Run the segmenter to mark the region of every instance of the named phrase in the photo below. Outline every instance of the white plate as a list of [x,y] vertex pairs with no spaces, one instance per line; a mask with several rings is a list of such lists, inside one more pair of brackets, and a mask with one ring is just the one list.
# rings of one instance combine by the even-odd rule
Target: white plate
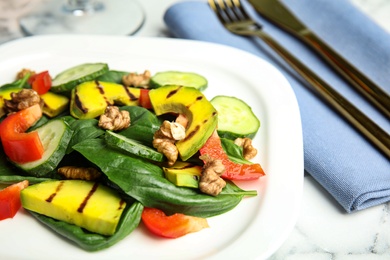
[[161,239],[149,234],[143,227],[139,227],[125,239],[108,249],[93,253],[81,250],[42,225],[22,209],[15,217],[0,222],[0,238],[1,244],[0,259],[108,259],[239,259],[267,258],[278,249],[295,225],[300,206],[303,184],[303,146],[299,110],[294,94],[289,84],[279,71],[263,60],[245,52],[225,46],[201,42],[174,39],[63,35],[32,37],[7,43],[0,46],[0,84],[11,82],[18,71],[22,68],[29,68],[38,71],[49,70],[52,76],[71,66],[87,62],[107,62],[112,69],[142,72],[147,68],[153,73],[166,70],[175,70],[196,72],[205,76],[210,82],[205,94],[209,98],[219,94],[236,96],[246,101],[252,108],[261,121],[261,128],[253,143],[260,153],[254,160],[261,163],[267,175],[259,180],[245,183],[237,183],[241,188],[258,190],[258,197],[246,198],[233,210],[220,216],[209,218],[210,228],[176,239]]

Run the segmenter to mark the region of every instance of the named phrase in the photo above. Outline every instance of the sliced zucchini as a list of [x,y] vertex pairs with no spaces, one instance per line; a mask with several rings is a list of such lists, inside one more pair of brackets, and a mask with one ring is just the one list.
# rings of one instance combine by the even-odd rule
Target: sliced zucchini
[[155,161],[162,162],[164,158],[163,154],[158,152],[155,150],[140,143],[136,141],[119,134],[115,133],[111,131],[106,131],[105,138],[106,141],[109,146],[121,149],[122,150],[137,156],[147,159]]
[[84,82],[93,80],[109,71],[109,66],[105,63],[85,63],[68,69],[60,73],[52,79],[52,84],[51,91],[58,93],[63,92],[68,92],[72,90],[77,85]]
[[215,97],[210,101],[218,113],[218,133],[220,137],[222,137],[234,140],[238,137],[244,137],[253,138],[256,134],[260,126],[260,121],[253,112],[250,106],[240,99],[235,97],[227,96],[220,95]]
[[37,131],[44,148],[44,153],[41,159],[31,162],[20,164],[15,163],[16,166],[22,169],[32,176],[39,177],[45,177],[49,173],[55,169],[60,162],[64,156],[69,142],[72,136],[73,131],[70,127],[64,120],[60,119],[55,119],[34,130]]
[[189,72],[171,71],[166,71],[164,72],[159,72],[154,75],[150,80],[149,84],[151,88],[158,88],[167,85],[177,85],[182,86],[193,87],[201,91],[205,90],[208,86],[208,82],[206,78],[196,73]]

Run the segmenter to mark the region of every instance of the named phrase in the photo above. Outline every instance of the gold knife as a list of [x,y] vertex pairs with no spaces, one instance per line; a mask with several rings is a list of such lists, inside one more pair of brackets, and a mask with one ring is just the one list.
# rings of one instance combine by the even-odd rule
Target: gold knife
[[279,0],[249,0],[258,13],[304,42],[318,53],[341,75],[357,90],[363,95],[385,115],[389,120],[390,116],[390,95],[387,93],[369,79],[355,67],[342,57],[326,44],[300,21],[295,17],[289,9]]

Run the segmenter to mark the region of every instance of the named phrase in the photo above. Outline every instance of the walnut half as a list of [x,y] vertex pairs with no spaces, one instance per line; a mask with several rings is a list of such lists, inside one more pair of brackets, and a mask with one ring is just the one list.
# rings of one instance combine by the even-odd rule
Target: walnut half
[[185,138],[185,128],[181,124],[177,123],[172,123],[166,120],[165,120],[160,127],[160,129],[155,132],[153,142],[153,147],[166,156],[168,160],[168,165],[172,166],[176,161],[178,157],[178,150],[175,144],[176,141]]
[[212,158],[206,154],[199,157],[202,160],[206,162],[203,168],[201,177],[199,183],[199,187],[202,192],[213,196],[217,196],[222,190],[226,186],[226,182],[220,177],[225,171],[225,167],[221,160],[216,159]]
[[138,87],[147,88],[149,87],[149,83],[151,76],[151,74],[149,70],[145,70],[144,73],[140,74],[136,73],[130,73],[122,77],[122,82],[125,86]]
[[108,106],[106,109],[104,114],[100,116],[98,126],[103,129],[115,131],[119,131],[128,128],[130,125],[130,116],[128,111],[124,110],[120,111],[118,107],[114,106]]
[[66,166],[58,168],[58,173],[67,179],[91,180],[95,180],[99,178],[101,174],[97,169],[89,167],[88,168],[84,167],[69,166]]
[[243,149],[243,155],[246,160],[249,160],[254,158],[257,154],[257,150],[256,148],[252,146],[252,140],[249,138],[238,138],[233,142],[237,145],[242,147]]
[[23,89],[17,93],[13,92],[11,94],[11,99],[9,100],[5,99],[4,102],[4,108],[7,113],[17,112],[18,111],[25,109],[32,106],[36,104],[40,104],[41,107],[43,107],[43,101],[35,90],[31,89]]

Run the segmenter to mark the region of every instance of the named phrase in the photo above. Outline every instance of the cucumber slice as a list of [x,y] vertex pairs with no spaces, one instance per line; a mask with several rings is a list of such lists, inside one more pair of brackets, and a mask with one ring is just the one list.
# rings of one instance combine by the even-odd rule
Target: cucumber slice
[[118,148],[122,150],[143,158],[155,161],[162,162],[164,158],[163,154],[158,152],[155,150],[140,143],[136,141],[119,134],[117,134],[111,131],[106,131],[105,138],[105,140],[108,145],[112,147]]
[[166,71],[164,72],[159,72],[154,75],[150,80],[149,84],[151,88],[158,88],[167,85],[177,85],[182,86],[193,87],[201,91],[205,90],[208,86],[208,82],[206,78],[196,73],[189,72],[171,71]]
[[52,84],[51,91],[58,93],[63,92],[68,92],[72,90],[77,85],[84,82],[93,80],[109,71],[108,65],[105,63],[85,63],[68,69],[60,73],[52,80]]
[[60,119],[56,119],[50,121],[42,126],[36,129],[38,133],[45,150],[43,155],[41,159],[32,162],[21,164],[14,163],[15,165],[28,173],[29,175],[37,177],[45,177],[49,173],[55,169],[60,162],[64,156],[69,142],[72,136],[73,131],[70,127],[64,120]]
[[253,112],[250,106],[249,106],[242,100],[235,97],[225,96],[220,95],[215,97],[210,101],[218,113],[218,133],[220,137],[222,137],[234,140],[238,137],[244,137],[253,138],[256,134],[260,126],[260,121]]

